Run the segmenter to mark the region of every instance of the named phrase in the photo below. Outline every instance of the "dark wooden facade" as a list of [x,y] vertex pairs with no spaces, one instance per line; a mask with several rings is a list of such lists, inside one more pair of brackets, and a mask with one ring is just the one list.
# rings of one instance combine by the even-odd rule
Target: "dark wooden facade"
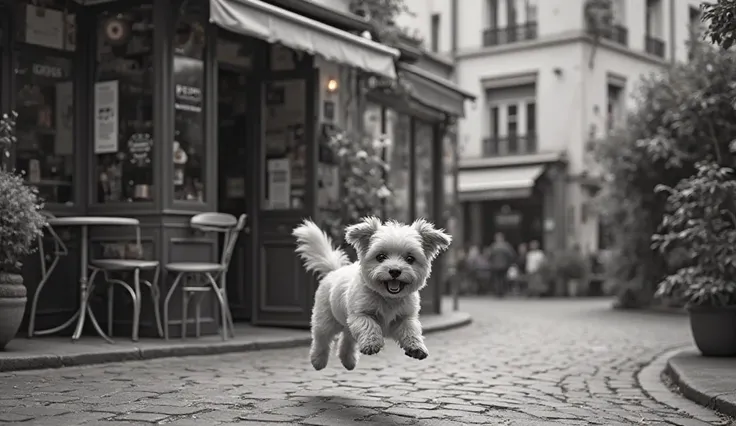
[[[217,261],[220,249],[218,237],[192,231],[188,224],[191,216],[200,212],[217,211],[248,215],[248,224],[234,255],[228,279],[229,298],[235,319],[261,325],[308,327],[316,280],[305,272],[294,252],[293,227],[305,217],[318,217],[317,192],[319,73],[312,56],[295,53],[293,70],[271,71],[272,46],[259,40],[247,39],[254,60],[248,69],[229,69],[242,77],[242,92],[248,105],[254,105],[242,134],[240,153],[219,150],[224,146],[218,133],[221,118],[218,114],[218,74],[221,68],[215,53],[218,38],[246,39],[223,31],[205,21],[204,78],[202,106],[204,121],[203,201],[178,201],[174,195],[174,155],[170,142],[175,140],[174,38],[179,0],[134,1],[127,0],[86,6],[68,2],[76,18],[77,35],[76,50],[64,53],[73,61],[74,102],[73,175],[73,203],[47,203],[46,209],[59,216],[76,215],[128,216],[141,219],[144,254],[163,263],[185,261]],[[154,135],[151,154],[153,169],[150,200],[142,202],[99,202],[97,165],[94,150],[94,106],[95,59],[100,15],[125,9],[140,3],[151,4],[153,17],[152,68],[152,123]],[[288,210],[267,210],[263,204],[266,169],[265,130],[268,89],[273,82],[302,81],[306,95],[304,99],[303,143],[306,147],[306,181],[301,206]],[[36,327],[45,328],[60,324],[76,310],[78,302],[77,280],[79,275],[78,234],[75,228],[59,232],[69,245],[70,255],[59,265],[40,300]],[[15,109],[17,88],[16,68],[18,55],[28,51],[37,51],[41,56],[46,49],[24,43],[17,35],[16,8],[21,0],[0,0],[0,113]],[[431,143],[434,193],[430,219],[444,227],[443,137],[446,127],[454,118],[440,111],[416,102],[399,102],[378,97],[374,99],[431,125],[433,130]],[[241,155],[243,196],[238,202],[225,201],[221,195],[224,183],[223,158]],[[102,244],[132,241],[132,230],[94,227],[90,229],[92,257],[101,255]],[[441,256],[424,295],[423,313],[439,313],[443,269]],[[115,326],[121,334],[129,334],[130,305],[122,293],[116,300]],[[24,278],[31,295],[40,278],[38,256],[31,256],[24,266]],[[217,319],[212,298],[202,305],[202,333],[217,332]],[[150,301],[144,299],[140,335],[156,335]],[[170,306],[170,335],[178,337],[180,330],[180,297],[174,296]],[[159,285],[164,295],[173,278],[163,272]],[[412,159],[409,197],[413,200],[416,170]],[[100,292],[96,299],[101,313],[105,310],[104,293]],[[412,201],[411,218],[417,215]],[[416,145],[412,136],[412,158]]]

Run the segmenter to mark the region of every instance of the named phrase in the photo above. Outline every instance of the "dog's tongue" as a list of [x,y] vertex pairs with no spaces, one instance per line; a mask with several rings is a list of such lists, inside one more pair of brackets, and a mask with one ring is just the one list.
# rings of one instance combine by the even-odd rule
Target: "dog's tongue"
[[401,286],[399,281],[397,280],[392,280],[388,282],[388,286],[389,290],[395,292],[400,290]]

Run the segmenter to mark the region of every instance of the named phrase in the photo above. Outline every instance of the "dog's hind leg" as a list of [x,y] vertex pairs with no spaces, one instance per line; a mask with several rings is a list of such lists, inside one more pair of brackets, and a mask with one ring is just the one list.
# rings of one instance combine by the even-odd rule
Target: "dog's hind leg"
[[347,329],[342,332],[339,345],[339,357],[342,364],[347,370],[352,370],[356,367],[359,355],[357,348],[357,342]]
[[326,367],[329,357],[331,346],[333,341],[337,335],[342,329],[342,326],[334,318],[328,307],[324,310],[315,306],[312,316],[312,340],[310,352],[310,360],[315,370],[320,370]]

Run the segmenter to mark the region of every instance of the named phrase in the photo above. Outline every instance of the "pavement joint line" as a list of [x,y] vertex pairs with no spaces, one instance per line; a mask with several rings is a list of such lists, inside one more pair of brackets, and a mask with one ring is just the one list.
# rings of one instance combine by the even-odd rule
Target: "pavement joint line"
[[[685,350],[692,349],[692,345],[681,345],[668,349],[656,356],[647,364],[636,373],[636,379],[639,386],[644,393],[650,398],[661,404],[665,405],[673,409],[681,411],[692,417],[699,419],[706,419],[714,425],[725,424],[718,413],[695,402],[683,395],[679,395],[671,390],[662,380],[661,375],[666,374],[669,378],[672,375],[668,373],[668,360],[673,356]],[[678,381],[674,380],[677,385],[681,387]]]

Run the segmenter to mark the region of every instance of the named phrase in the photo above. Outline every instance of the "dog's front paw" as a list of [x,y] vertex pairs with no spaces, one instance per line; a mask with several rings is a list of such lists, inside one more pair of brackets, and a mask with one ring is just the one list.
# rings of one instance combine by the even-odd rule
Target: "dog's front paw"
[[359,341],[359,349],[360,353],[367,355],[371,355],[376,354],[383,348],[384,344],[384,340],[382,336],[370,336],[366,338]]
[[421,343],[417,343],[405,348],[405,354],[410,357],[415,359],[422,360],[428,357],[429,353],[425,345]]

